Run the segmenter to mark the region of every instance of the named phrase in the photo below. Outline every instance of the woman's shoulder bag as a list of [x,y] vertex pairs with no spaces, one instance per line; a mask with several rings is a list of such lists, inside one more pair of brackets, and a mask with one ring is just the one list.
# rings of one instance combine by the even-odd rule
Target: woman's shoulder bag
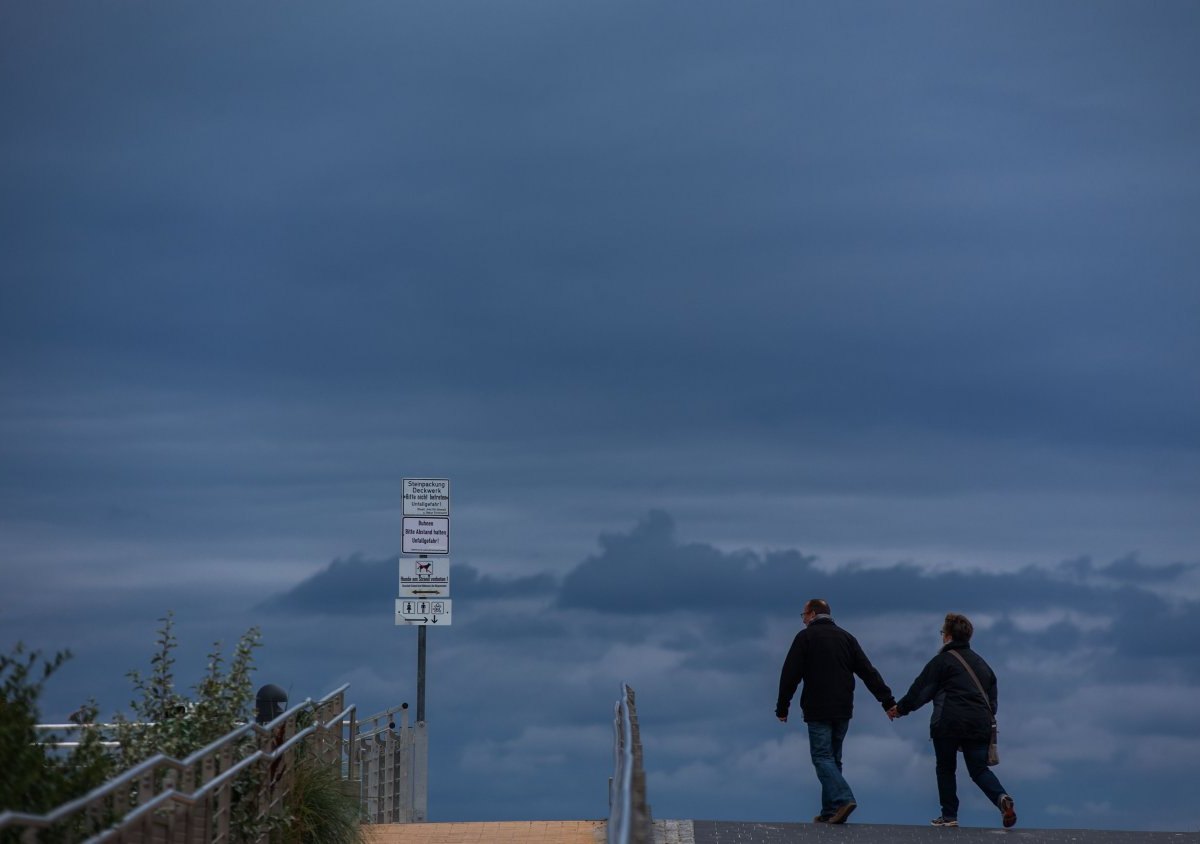
[[998,743],[998,729],[996,720],[991,708],[991,704],[978,678],[964,657],[955,650],[948,650],[950,654],[959,660],[975,684],[991,717],[991,736],[989,744],[987,762],[988,766],[994,766],[999,764]]

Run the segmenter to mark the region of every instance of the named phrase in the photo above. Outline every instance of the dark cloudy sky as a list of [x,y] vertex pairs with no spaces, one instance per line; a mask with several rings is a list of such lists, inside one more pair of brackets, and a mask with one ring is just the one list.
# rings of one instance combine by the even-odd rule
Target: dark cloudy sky
[[[1031,826],[1196,829],[1200,612],[1200,7],[1190,2],[823,3],[427,2],[0,2],[0,642],[76,652],[48,691],[45,716],[55,720],[94,695],[106,711],[128,707],[127,671],[148,661],[159,616],[172,609],[196,677],[209,644],[261,624],[260,678],[314,698],[347,681],[362,712],[414,699],[415,631],[393,627],[402,477],[451,478],[454,627],[430,633],[431,816],[436,820],[600,817],[605,814],[613,703],[624,680],[638,691],[653,808],[658,818],[807,819],[819,806],[802,730],[772,716],[777,674],[806,597],[824,595],[899,692],[937,647],[937,624],[948,609],[975,617],[978,648],[1000,673],[1004,780]],[[863,693],[846,754],[863,822],[923,822],[937,811],[925,712],[890,724]],[[995,824],[994,814],[964,781],[964,822]]]

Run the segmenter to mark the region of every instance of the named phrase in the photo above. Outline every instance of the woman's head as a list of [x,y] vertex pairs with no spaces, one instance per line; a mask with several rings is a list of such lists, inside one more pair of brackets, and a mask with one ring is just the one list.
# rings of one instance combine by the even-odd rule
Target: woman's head
[[942,629],[943,635],[949,636],[952,641],[969,643],[973,633],[973,625],[965,615],[954,613],[947,613]]

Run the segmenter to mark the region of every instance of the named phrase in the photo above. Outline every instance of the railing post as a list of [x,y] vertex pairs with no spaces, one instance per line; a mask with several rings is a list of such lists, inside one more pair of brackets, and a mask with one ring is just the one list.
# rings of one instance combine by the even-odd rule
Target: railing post
[[356,709],[351,709],[348,728],[348,735],[344,749],[347,761],[348,778],[354,778],[358,769],[358,751]]
[[425,721],[418,720],[415,724],[412,753],[413,763],[413,805],[412,820],[416,823],[424,823],[427,819],[428,795],[428,736],[427,725]]
[[401,711],[401,720],[398,736],[398,752],[396,760],[397,817],[396,821],[402,823],[410,823],[414,820],[413,807],[413,784],[412,775],[413,753],[413,733],[409,721],[409,712],[406,704]]
[[380,761],[380,790],[384,797],[383,803],[384,807],[384,823],[398,823],[397,806],[399,798],[396,779],[397,737],[394,731],[388,727],[383,733],[385,740],[381,746]]
[[[231,799],[232,781],[225,781],[218,788],[216,799],[217,828],[214,840],[217,844],[226,844],[230,841]],[[229,770],[232,765],[232,748],[227,745],[220,750],[220,772],[224,773]]]
[[653,827],[646,795],[646,782],[634,692],[627,684],[622,684],[622,695],[614,707],[614,774],[609,783],[610,809],[607,833],[608,844],[650,844],[653,839]]
[[386,821],[386,793],[384,789],[383,766],[385,755],[384,744],[387,738],[381,733],[376,733],[373,738],[370,756],[371,796],[374,802],[374,807],[373,815],[376,823],[382,823]]

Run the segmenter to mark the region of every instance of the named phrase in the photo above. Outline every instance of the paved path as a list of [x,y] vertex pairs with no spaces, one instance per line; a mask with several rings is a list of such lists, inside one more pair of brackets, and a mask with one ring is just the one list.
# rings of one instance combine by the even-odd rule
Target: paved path
[[[659,820],[654,822],[655,844],[826,844],[986,844],[990,842],[1008,844],[1200,844],[1200,833],[1015,829],[961,827],[954,829],[937,829],[933,827],[863,824],[835,826],[807,823],[765,823],[722,821]],[[518,822],[444,823],[374,825],[368,827],[368,844],[520,844],[603,844],[606,832],[604,821],[524,821]]]
[[809,823],[763,823],[708,821],[691,821],[694,844],[788,844],[804,842],[824,844],[979,844],[986,842],[1001,842],[1015,844],[1200,844],[1200,833],[1145,832],[1041,829],[966,827],[940,829],[929,826],[913,826],[858,824],[853,823],[837,826]]
[[[1009,844],[1200,844],[1200,833],[1140,832],[1093,830],[1055,830],[960,827],[956,829],[937,829],[932,827],[864,824],[835,826],[807,823],[763,823],[724,821],[657,820],[654,825],[655,844],[826,844],[984,844],[991,842]],[[520,844],[601,844],[605,839],[605,821],[541,821],[370,825],[368,829],[368,844]]]

